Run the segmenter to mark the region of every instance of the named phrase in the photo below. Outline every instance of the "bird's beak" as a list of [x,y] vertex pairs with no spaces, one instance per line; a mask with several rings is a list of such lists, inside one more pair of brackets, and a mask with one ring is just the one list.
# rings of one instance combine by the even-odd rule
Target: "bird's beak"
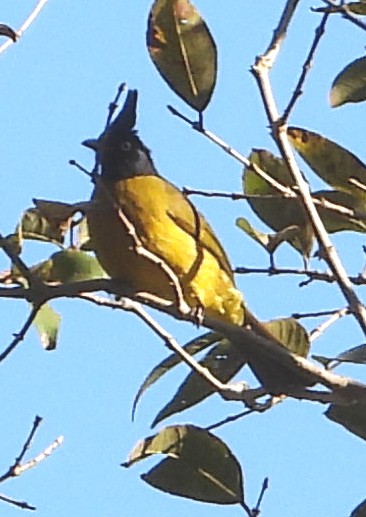
[[82,145],[95,151],[96,152],[98,151],[99,145],[99,140],[97,139],[88,139],[84,141],[83,140]]

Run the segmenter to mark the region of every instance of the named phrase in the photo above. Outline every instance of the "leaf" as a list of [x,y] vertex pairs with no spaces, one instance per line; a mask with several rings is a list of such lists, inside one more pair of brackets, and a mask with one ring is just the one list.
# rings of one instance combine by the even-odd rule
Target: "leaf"
[[333,369],[341,363],[345,362],[349,363],[360,364],[366,364],[366,344],[362,344],[347,350],[341,353],[335,357],[314,356],[314,358],[320,362],[328,369]]
[[[152,423],[152,428],[164,419],[172,415],[183,411],[197,404],[217,391],[210,384],[195,372],[192,371],[181,384],[173,397],[159,412]],[[228,382],[245,364],[245,359],[240,351],[236,346],[231,344],[227,339],[222,338],[215,347],[213,347],[199,363],[206,368],[217,378],[222,382]]]
[[[66,232],[69,230],[72,217],[75,210],[71,211],[71,205],[55,202],[46,202],[39,200],[35,200],[37,207],[28,209],[24,212],[16,229],[16,232],[21,240],[24,239],[39,240],[59,244],[63,244]],[[51,208],[52,203],[53,209]]]
[[350,516],[351,517],[366,517],[366,499],[355,508]]
[[[329,96],[331,107],[338,107],[350,102],[355,103],[363,101],[366,99],[366,56],[355,60],[345,67],[337,76],[333,82]],[[366,5],[363,6],[366,15]]]
[[351,2],[347,4],[346,5],[347,9],[354,13],[354,14],[361,15],[366,15],[366,4],[365,2],[361,0],[360,2]]
[[366,405],[359,402],[347,406],[331,405],[324,414],[327,418],[345,427],[347,430],[365,440],[366,440]]
[[181,425],[168,427],[138,443],[123,466],[128,468],[134,463],[154,454],[164,454],[169,456],[141,478],[155,488],[171,494],[200,501],[221,504],[240,504],[244,502],[243,483],[243,478],[240,464],[224,442],[206,430],[192,425]]
[[294,318],[281,318],[262,323],[271,333],[276,338],[290,351],[306,358],[308,355],[310,347],[310,341],[309,336],[305,328]]
[[[289,243],[307,259],[310,255],[314,238],[313,231],[300,201],[293,198],[286,198],[273,186],[263,178],[251,167],[245,167],[243,175],[243,190],[246,195],[257,196],[262,196],[248,199],[248,203],[260,219],[271,228],[277,232],[281,232],[285,231]],[[294,181],[282,159],[276,157],[268,151],[258,149],[252,151],[249,157],[250,162],[256,165],[275,180],[284,186],[294,186]],[[297,230],[293,228],[296,226]]]
[[341,208],[344,207],[354,211],[355,215],[353,217],[333,210],[325,206],[317,205],[317,209],[326,229],[329,233],[333,233],[341,231],[354,231],[364,233],[366,230],[366,219],[365,204],[363,200],[348,193],[335,190],[333,191],[326,191],[324,190],[313,193],[313,198],[320,200],[325,200],[334,204]]
[[38,276],[43,282],[58,283],[70,283],[108,277],[95,257],[81,251],[73,249],[66,250],[54,253],[49,259],[33,267],[32,272]]
[[38,311],[33,323],[37,330],[39,334],[42,345],[44,349],[50,351],[56,348],[61,318],[59,314],[52,309],[48,304],[44,304]]
[[16,42],[17,38],[17,35],[15,31],[10,27],[4,24],[0,24],[0,36],[3,36],[8,37],[14,42]]
[[[152,386],[155,382],[168,372],[174,367],[182,362],[182,360],[175,353],[170,355],[151,370],[140,387],[133,402],[132,415],[132,420],[134,419],[136,408],[140,399],[147,389]],[[198,353],[218,341],[221,336],[214,332],[208,332],[196,338],[195,338],[183,346],[184,350],[191,355]]]
[[216,80],[217,68],[217,55],[216,46],[207,26],[194,6],[187,0],[155,0],[149,15],[147,34],[147,45],[150,56],[159,72],[174,92],[193,108],[201,112],[206,108],[212,95]]
[[299,226],[290,226],[281,230],[275,234],[266,234],[257,230],[250,224],[248,220],[242,217],[236,218],[236,225],[242,230],[249,236],[263,247],[269,254],[273,254],[279,245],[297,236],[299,232]]
[[350,178],[355,179],[361,184],[366,185],[366,168],[365,164],[349,151],[332,141],[314,132],[299,128],[291,127],[288,131],[289,140],[294,147],[307,164],[312,168],[315,173],[327,183],[336,189],[349,193],[363,200],[366,200],[366,193],[357,188],[350,183]]

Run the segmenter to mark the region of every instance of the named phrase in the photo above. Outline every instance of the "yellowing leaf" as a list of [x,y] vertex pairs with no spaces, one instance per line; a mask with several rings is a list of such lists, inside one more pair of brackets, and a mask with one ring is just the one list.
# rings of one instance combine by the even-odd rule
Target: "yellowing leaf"
[[38,311],[33,323],[37,330],[39,334],[42,345],[46,350],[52,350],[56,348],[57,340],[61,318],[59,314],[52,309],[48,304],[44,304]]
[[215,43],[206,25],[193,5],[187,0],[156,0],[150,12],[147,31],[147,44],[150,56],[161,75],[173,90],[186,102],[193,108],[199,111],[203,111],[207,105],[212,95],[216,80],[217,66],[217,55]]
[[[343,69],[337,76],[333,82],[330,94],[330,103],[332,107],[338,107],[346,103],[350,102],[354,103],[364,101],[366,98],[366,57],[362,57],[352,62]],[[364,5],[365,13],[366,15],[366,5]]]
[[336,189],[347,192],[366,201],[366,193],[352,183],[355,180],[366,188],[366,167],[364,163],[351,152],[332,141],[314,132],[295,127],[289,127],[288,132],[289,140],[300,155],[313,171],[327,183]]
[[144,481],[158,489],[175,495],[196,500],[220,504],[228,504],[243,503],[244,499],[243,488],[243,478],[240,464],[224,442],[206,430],[192,425],[179,425],[168,427],[138,443],[123,466],[129,467],[136,462],[155,454],[164,454],[169,457],[141,477]]

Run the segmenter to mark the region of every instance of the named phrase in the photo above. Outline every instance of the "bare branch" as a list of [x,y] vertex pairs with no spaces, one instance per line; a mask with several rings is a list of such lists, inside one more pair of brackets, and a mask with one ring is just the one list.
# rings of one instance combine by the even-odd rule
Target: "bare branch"
[[315,31],[315,36],[308,55],[303,65],[301,73],[297,84],[295,88],[292,96],[282,116],[282,123],[286,123],[294,107],[296,102],[303,92],[303,87],[308,73],[311,67],[315,52],[325,31],[325,27],[330,13],[325,13],[322,18],[321,22]]
[[270,69],[272,67],[279,52],[282,43],[285,39],[288,27],[295,13],[297,7],[299,3],[299,0],[287,0],[287,2],[282,13],[281,18],[278,25],[274,31],[272,39],[265,53],[266,68]]
[[[0,476],[0,484],[7,480],[18,476],[33,467],[37,465],[47,457],[51,455],[54,450],[62,443],[63,437],[58,438],[40,454],[33,459],[23,464],[22,463],[25,455],[30,448],[36,432],[42,421],[42,417],[36,416],[29,434],[25,441],[20,453],[13,463],[4,474]],[[34,506],[30,505],[26,502],[13,499],[3,494],[0,494],[0,500],[9,504],[11,504],[23,509],[33,510],[37,509]]]
[[310,334],[310,341],[312,342],[316,339],[320,337],[322,333],[338,320],[343,317],[350,313],[349,309],[347,308],[342,308],[344,309],[340,309],[332,314],[328,319],[316,328],[311,331]]
[[366,24],[355,14],[349,9],[346,3],[342,2],[339,4],[334,0],[324,0],[322,1],[330,7],[328,8],[313,8],[312,11],[315,12],[328,12],[329,14],[338,13],[344,18],[358,27],[366,31]]
[[255,63],[252,67],[252,72],[256,80],[263,102],[273,137],[287,166],[299,189],[299,196],[307,213],[319,243],[323,251],[323,255],[336,279],[338,285],[349,305],[350,309],[355,316],[362,330],[366,335],[366,310],[364,306],[353,289],[352,284],[334,246],[333,245],[313,202],[308,184],[304,178],[295,159],[294,154],[289,142],[287,134],[287,127],[281,123],[271,85],[269,77],[267,61],[268,57],[264,55],[257,58]]
[[0,362],[4,361],[7,357],[24,339],[26,334],[34,321],[35,317],[36,317],[40,307],[39,305],[33,307],[29,315],[21,329],[18,333],[14,334],[14,338],[13,340],[0,355]]
[[[38,3],[35,8],[16,33],[18,39],[22,36],[25,31],[34,21],[41,11],[46,4],[48,0],[39,0]],[[13,42],[10,38],[4,44],[0,46],[0,53],[4,52]]]
[[19,501],[9,497],[3,494],[0,494],[0,500],[7,503],[15,506],[22,509],[32,510],[33,512],[37,508],[33,506],[24,501]]

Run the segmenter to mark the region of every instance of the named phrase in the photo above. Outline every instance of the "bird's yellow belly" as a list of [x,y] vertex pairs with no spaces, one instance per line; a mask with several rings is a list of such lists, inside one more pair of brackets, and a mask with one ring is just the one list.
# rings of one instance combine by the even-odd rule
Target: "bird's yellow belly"
[[[120,182],[118,189],[118,200],[123,211],[133,225],[144,248],[158,257],[173,270],[180,283],[186,303],[192,308],[202,307],[207,315],[240,324],[243,322],[244,314],[242,295],[235,287],[232,280],[222,268],[214,255],[204,247],[199,245],[199,241],[181,228],[169,215],[169,205],[172,201],[170,192],[161,191],[161,180],[157,178],[147,183],[146,177],[136,177]],[[111,207],[111,202],[98,192],[93,197],[96,206],[87,214],[89,230],[98,260],[111,277],[120,279],[127,286],[138,292],[147,292],[174,303],[177,298],[171,279],[162,267],[145,257],[138,254],[135,241],[128,232],[117,211]],[[136,188],[136,183],[145,181],[148,188]]]

